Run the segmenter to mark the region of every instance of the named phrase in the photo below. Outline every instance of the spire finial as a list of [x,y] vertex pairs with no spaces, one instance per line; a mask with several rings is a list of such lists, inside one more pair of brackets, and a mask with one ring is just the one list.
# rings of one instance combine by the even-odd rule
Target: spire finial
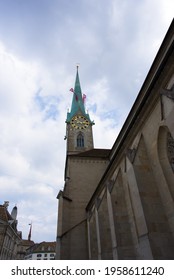
[[80,65],[80,63],[78,63],[76,64],[77,70],[77,72]]

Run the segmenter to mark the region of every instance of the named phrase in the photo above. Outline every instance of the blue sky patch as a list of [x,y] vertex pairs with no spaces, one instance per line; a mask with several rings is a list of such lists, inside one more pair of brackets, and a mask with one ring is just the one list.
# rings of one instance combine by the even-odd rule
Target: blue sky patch
[[41,95],[42,89],[39,89],[35,96],[35,102],[40,111],[42,111],[44,115],[44,120],[51,119],[52,119],[56,120],[59,114],[58,108],[59,98],[51,95],[52,96],[43,96]]

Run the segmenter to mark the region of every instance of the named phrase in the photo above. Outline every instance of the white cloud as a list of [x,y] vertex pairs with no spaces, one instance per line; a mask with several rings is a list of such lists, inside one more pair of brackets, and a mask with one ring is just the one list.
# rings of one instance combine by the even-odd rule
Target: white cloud
[[[23,60],[7,51],[1,43],[0,50],[0,72],[3,83],[0,88],[0,126],[1,132],[0,143],[1,147],[0,154],[0,165],[1,169],[0,176],[1,199],[8,200],[12,203],[11,208],[16,202],[19,210],[19,219],[21,215],[27,224],[30,216],[33,216],[40,212],[40,214],[48,211],[48,206],[52,204],[51,209],[56,213],[57,205],[56,196],[58,189],[58,183],[62,185],[63,179],[63,170],[62,159],[59,160],[58,144],[64,144],[59,138],[60,128],[54,119],[44,120],[44,116],[47,112],[43,112],[35,102],[35,94],[38,88],[42,86],[44,96],[54,93],[55,88],[51,78],[46,75],[44,80],[43,77],[47,71],[41,71],[38,65]],[[23,229],[26,234],[26,229],[22,220]],[[55,234],[51,232],[51,236],[54,241]],[[64,157],[63,148],[62,150],[62,158]],[[51,221],[47,224],[51,227]],[[56,169],[60,168],[60,172]],[[39,235],[36,239],[41,237]]]

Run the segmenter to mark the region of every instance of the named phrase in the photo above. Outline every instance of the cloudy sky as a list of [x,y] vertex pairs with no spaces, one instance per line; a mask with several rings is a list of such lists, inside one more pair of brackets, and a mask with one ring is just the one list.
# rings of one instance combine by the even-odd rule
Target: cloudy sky
[[10,201],[9,212],[16,204],[18,208],[18,229],[23,231],[23,238],[27,238],[29,229],[29,222],[33,223],[32,239],[36,242],[47,241],[54,241],[56,237],[57,203],[56,196],[64,184],[64,167],[66,147],[66,141],[64,141],[66,112],[71,105],[72,95],[68,89],[74,86],[76,71],[76,63],[80,64],[79,73],[82,91],[87,95],[86,108],[95,124],[93,128],[95,148],[111,148],[139,91],[157,52],[173,18],[174,4],[173,0],[39,0],[0,0],[0,205],[6,200]]

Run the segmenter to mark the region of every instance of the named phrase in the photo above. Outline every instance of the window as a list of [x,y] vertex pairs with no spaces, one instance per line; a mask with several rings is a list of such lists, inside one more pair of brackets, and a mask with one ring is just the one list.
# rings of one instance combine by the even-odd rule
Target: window
[[84,137],[82,133],[79,133],[77,137],[77,147],[84,147]]
[[41,257],[43,255],[41,254],[37,254],[37,257]]

